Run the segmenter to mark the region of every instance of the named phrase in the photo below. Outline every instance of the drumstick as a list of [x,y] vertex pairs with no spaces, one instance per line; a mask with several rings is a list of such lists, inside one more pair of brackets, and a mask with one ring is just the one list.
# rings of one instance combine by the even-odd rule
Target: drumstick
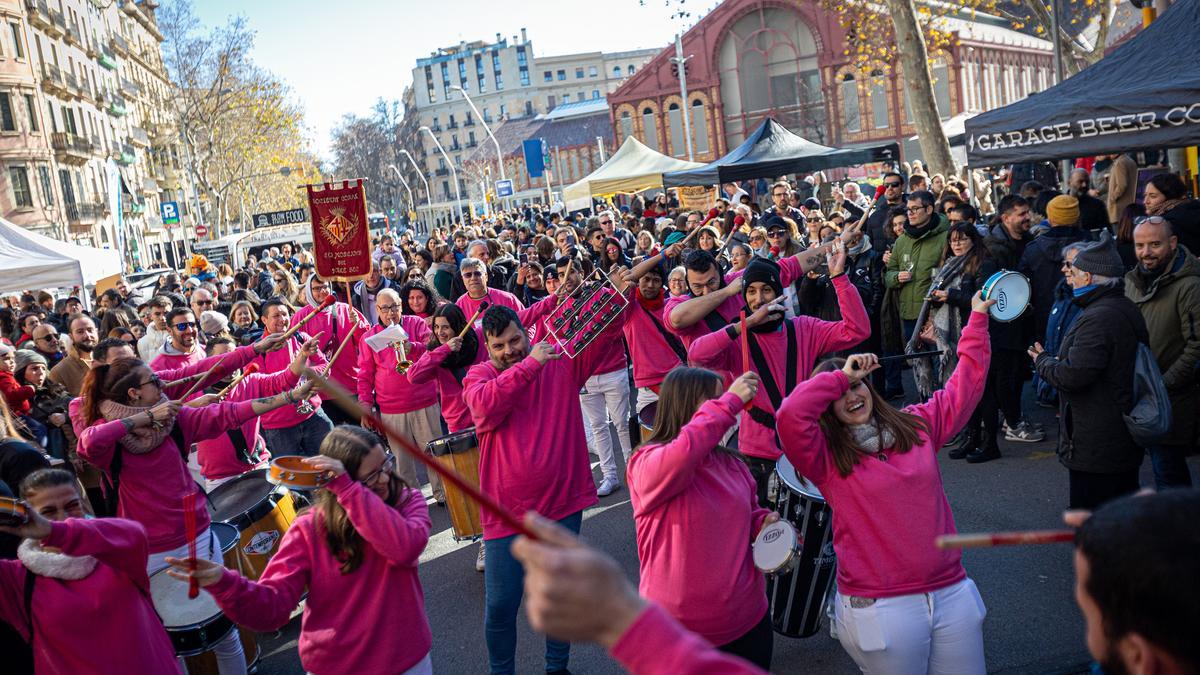
[[751,360],[749,348],[746,321],[746,310],[740,311],[740,333],[742,364],[742,373],[749,372],[751,368]]
[[188,542],[188,567],[190,572],[188,598],[193,600],[199,596],[199,583],[194,574],[197,569],[197,523],[195,514],[196,496],[195,491],[184,496],[183,501],[185,532]]
[[207,373],[200,372],[174,380],[168,381],[162,384],[162,389],[167,389],[172,388],[198,378],[202,377]]
[[326,368],[326,372],[329,372],[335,362],[349,342],[351,338],[359,327],[356,325],[351,327],[351,330],[343,340],[329,361]]
[[489,303],[485,301],[480,303],[480,305],[467,323],[463,330],[456,336],[460,339],[464,338],[467,333],[472,327],[475,321],[480,315],[484,311],[489,307]]
[[179,400],[183,401],[187,399],[190,395],[196,391],[199,387],[207,378],[210,375],[220,367],[225,359],[229,356],[226,354],[213,365],[209,370],[204,373],[202,377],[195,382]]
[[332,293],[327,296],[317,308],[283,333],[282,340],[286,340],[291,337],[310,320],[322,311],[336,303],[336,296]]
[[944,352],[941,350],[929,350],[931,351],[915,352],[911,353],[886,356],[877,359],[880,364],[893,361],[901,361],[924,357],[941,356]]
[[1011,545],[1061,543],[1074,541],[1075,532],[1071,530],[1044,530],[1040,531],[1027,531],[942,535],[936,538],[935,543],[938,549],[984,547]]
[[394,430],[392,426],[357,402],[345,389],[335,382],[328,380],[311,368],[305,368],[305,376],[327,392],[344,411],[358,419],[365,419],[383,432],[392,441],[397,444],[430,471],[434,472],[475,500],[486,511],[490,512],[515,531],[537,541],[537,536],[524,525],[516,516],[490,496],[466,481],[455,471],[434,460],[421,451],[409,440]]
[[244,367],[241,373],[231,381],[231,383],[216,393],[217,397],[222,398],[226,395],[239,383],[246,377],[251,374],[258,371],[259,367],[257,363],[251,363]]

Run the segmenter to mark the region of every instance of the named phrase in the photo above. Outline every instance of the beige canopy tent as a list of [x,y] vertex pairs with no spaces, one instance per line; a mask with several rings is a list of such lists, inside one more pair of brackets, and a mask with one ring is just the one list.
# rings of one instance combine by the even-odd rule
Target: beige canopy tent
[[564,188],[564,199],[569,209],[591,207],[590,197],[620,193],[634,193],[644,190],[663,187],[662,175],[667,172],[688,170],[703,166],[703,164],[673,158],[654,151],[630,135],[609,160],[586,177]]

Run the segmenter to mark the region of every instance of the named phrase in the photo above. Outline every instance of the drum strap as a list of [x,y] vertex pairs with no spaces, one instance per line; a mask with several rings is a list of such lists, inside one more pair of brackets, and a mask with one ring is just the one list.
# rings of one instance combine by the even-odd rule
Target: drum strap
[[226,434],[232,445],[239,460],[246,464],[254,464],[254,458],[246,438],[240,427],[235,427],[226,431]]
[[450,371],[461,387],[465,379],[467,372],[467,368],[463,367],[458,367],[456,368],[450,369]]
[[26,568],[25,583],[23,595],[24,606],[28,625],[28,631],[29,637],[28,642],[31,648],[33,645],[34,637],[33,607],[32,602],[35,583],[37,576],[32,570]]
[[[788,320],[785,324],[787,346],[785,372],[785,390],[781,391],[771,371],[760,346],[753,333],[747,335],[750,354],[772,406],[776,411],[781,407],[784,396],[794,390],[797,384],[798,368],[798,348],[796,342],[795,323]],[[754,421],[775,431],[775,415],[764,410],[757,406],[751,406],[749,413]],[[776,433],[776,443],[778,446],[778,438]]]
[[651,312],[639,303],[637,303],[647,315],[655,327],[662,336],[666,343],[677,356],[683,364],[687,364],[687,352],[679,338],[668,331],[660,320]]
[[703,319],[712,333],[722,329],[728,325],[728,321],[716,310],[714,310],[707,315]]

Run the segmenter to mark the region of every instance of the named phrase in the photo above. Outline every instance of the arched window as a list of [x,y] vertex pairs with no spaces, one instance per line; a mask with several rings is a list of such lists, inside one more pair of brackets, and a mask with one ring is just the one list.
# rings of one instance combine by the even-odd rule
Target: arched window
[[672,155],[676,157],[686,157],[686,143],[685,143],[682,112],[678,103],[671,103],[668,108],[668,112],[667,119],[669,127],[671,143],[670,150]]
[[633,135],[633,122],[629,111],[621,112],[621,116],[619,121],[620,125],[621,137],[622,143],[626,137],[627,138]]
[[860,104],[857,82],[853,74],[846,73],[839,84],[842,114],[842,125],[846,132],[855,133],[861,131]]
[[709,144],[707,124],[703,102],[699,98],[692,101],[690,112],[691,118],[691,129],[693,134],[694,144],[694,149],[697,154],[703,154],[709,152]]
[[619,79],[621,76],[621,68],[618,64],[613,67],[613,77]]
[[631,64],[629,66],[628,64],[627,74],[632,76],[635,72],[635,66]]
[[647,107],[642,111],[644,136],[644,143],[652,150],[658,151],[659,149],[654,109]]
[[870,95],[873,125],[877,129],[887,128],[890,124],[888,116],[888,107],[887,102],[886,89],[882,80],[877,78],[873,78],[871,84]]

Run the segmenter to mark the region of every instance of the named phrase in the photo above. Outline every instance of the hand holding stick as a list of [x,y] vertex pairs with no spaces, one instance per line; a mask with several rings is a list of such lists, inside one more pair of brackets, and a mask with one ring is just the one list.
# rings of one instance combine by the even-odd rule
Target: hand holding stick
[[356,325],[351,327],[350,331],[342,341],[330,359],[326,367],[326,372],[329,372],[332,367],[359,327]]
[[281,341],[285,341],[291,337],[297,332],[309,321],[325,309],[336,303],[336,296],[331,292],[313,312],[309,314],[285,331],[282,336]]
[[204,381],[220,367],[229,354],[227,354],[219,360],[195,382],[192,385],[183,396],[181,396],[179,400],[185,400],[195,392]]
[[485,301],[480,303],[480,304],[476,311],[468,321],[461,332],[456,336],[460,339],[464,338],[467,332],[471,330],[475,321],[489,306],[488,302]]

